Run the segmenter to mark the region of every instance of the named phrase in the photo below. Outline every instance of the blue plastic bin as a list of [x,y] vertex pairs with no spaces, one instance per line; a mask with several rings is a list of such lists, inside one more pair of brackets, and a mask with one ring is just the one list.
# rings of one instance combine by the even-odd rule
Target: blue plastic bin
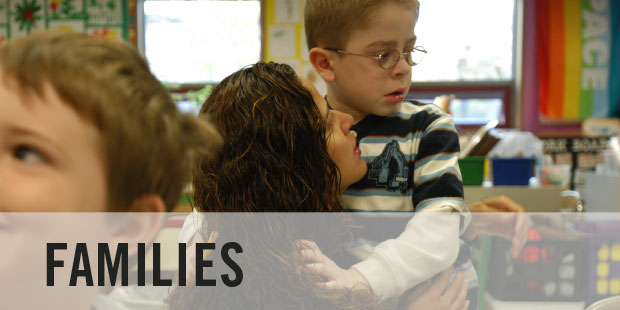
[[500,185],[529,185],[529,180],[533,175],[535,162],[535,158],[493,158],[492,161],[493,184],[497,186]]

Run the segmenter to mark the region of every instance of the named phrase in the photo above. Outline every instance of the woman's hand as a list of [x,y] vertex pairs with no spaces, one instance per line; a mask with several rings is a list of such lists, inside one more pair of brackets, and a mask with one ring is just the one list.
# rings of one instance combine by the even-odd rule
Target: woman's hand
[[425,283],[421,284],[406,292],[400,300],[399,305],[399,310],[467,310],[470,303],[466,298],[467,294],[467,286],[464,281],[464,275],[461,273],[453,277],[453,267],[444,271],[433,281],[430,280]]
[[372,294],[372,290],[367,280],[357,269],[353,268],[346,270],[341,268],[332,260],[321,252],[321,250],[315,242],[306,240],[300,240],[298,245],[301,250],[302,259],[303,259],[308,269],[326,278],[326,282],[316,284],[319,286],[332,290],[355,289],[366,290]]

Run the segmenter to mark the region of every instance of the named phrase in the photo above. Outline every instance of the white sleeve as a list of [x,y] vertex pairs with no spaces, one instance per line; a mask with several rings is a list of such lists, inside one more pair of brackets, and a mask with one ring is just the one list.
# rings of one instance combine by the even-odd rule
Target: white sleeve
[[200,229],[203,224],[203,217],[198,212],[194,210],[193,212],[186,216],[181,230],[178,238],[178,242],[183,243],[191,243],[192,239],[199,234]]
[[193,212],[186,216],[183,226],[179,234],[178,241],[180,243],[186,243],[186,279],[188,279],[189,283],[194,283],[196,272],[195,262],[196,260],[196,243],[204,243],[205,241],[200,232],[201,228],[204,223],[204,218],[201,214],[194,210]]
[[[435,209],[436,210],[419,212],[409,220],[404,232],[395,239],[386,240],[378,245],[371,256],[354,266],[368,281],[375,295],[382,300],[403,294],[407,290],[451,266],[457,258],[460,244],[459,238],[460,214],[455,212]],[[434,211],[447,211],[449,212],[432,212]]]

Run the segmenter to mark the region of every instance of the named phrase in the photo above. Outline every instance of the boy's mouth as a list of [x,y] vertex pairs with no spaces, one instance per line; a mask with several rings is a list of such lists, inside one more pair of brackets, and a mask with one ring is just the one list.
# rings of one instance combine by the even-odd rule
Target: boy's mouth
[[385,94],[385,98],[389,101],[393,103],[398,103],[404,100],[404,87],[393,92],[386,95]]

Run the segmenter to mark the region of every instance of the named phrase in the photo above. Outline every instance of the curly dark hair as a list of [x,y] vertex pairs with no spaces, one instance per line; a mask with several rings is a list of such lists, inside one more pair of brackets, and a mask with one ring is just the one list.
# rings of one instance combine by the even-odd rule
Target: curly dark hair
[[[201,215],[207,218],[201,232],[205,241],[210,231],[218,231],[218,245],[232,240],[243,246],[243,252],[234,258],[244,272],[243,282],[239,287],[229,288],[221,284],[214,287],[187,286],[174,288],[167,301],[171,309],[291,309],[374,309],[378,305],[372,295],[365,290],[348,290],[344,292],[332,292],[317,288],[314,284],[321,281],[318,275],[306,272],[296,241],[302,239],[315,241],[326,255],[343,265],[350,263],[343,251],[351,241],[351,227],[341,201],[339,187],[339,170],[328,154],[326,124],[310,93],[303,85],[291,67],[283,64],[260,62],[252,66],[242,69],[226,78],[216,87],[201,109],[201,114],[208,114],[223,136],[224,144],[214,156],[203,158],[196,167],[194,181],[195,209],[211,213]],[[207,271],[212,275],[226,274],[230,272],[216,253],[212,258],[214,266]],[[301,214],[288,212],[324,212]],[[262,212],[252,214],[239,212]]]
[[329,156],[327,149],[327,132],[326,125],[309,91],[304,87],[291,67],[284,64],[258,62],[252,66],[238,71],[224,79],[214,90],[201,109],[200,114],[208,114],[225,139],[224,145],[213,158],[203,157],[194,173],[194,190],[195,206],[200,212],[343,212],[339,189],[340,177],[338,168]]

